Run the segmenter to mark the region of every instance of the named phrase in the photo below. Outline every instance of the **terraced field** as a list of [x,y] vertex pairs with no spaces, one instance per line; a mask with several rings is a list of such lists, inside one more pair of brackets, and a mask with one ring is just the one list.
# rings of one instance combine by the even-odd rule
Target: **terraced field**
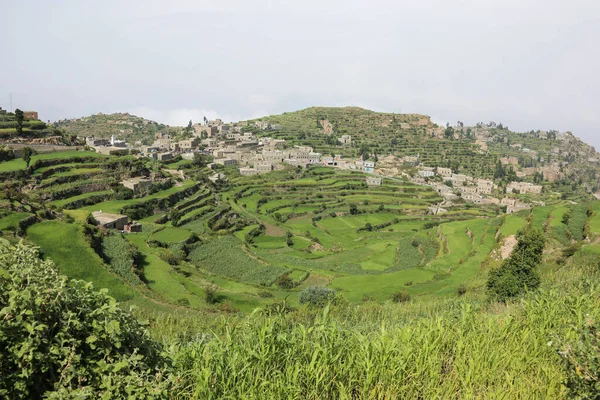
[[[432,215],[428,208],[443,201],[430,187],[415,185],[405,180],[384,178],[381,186],[366,186],[365,174],[317,167],[306,170],[288,169],[251,177],[240,177],[225,169],[231,180],[224,186],[188,179],[161,186],[142,196],[124,197],[118,183],[125,177],[149,172],[147,162],[129,157],[92,157],[82,152],[72,152],[40,160],[27,179],[33,189],[31,198],[43,203],[22,203],[8,194],[1,201],[6,210],[0,215],[0,232],[12,241],[17,232],[27,231],[27,238],[41,247],[43,253],[57,261],[65,273],[74,278],[92,281],[128,303],[137,305],[200,309],[210,306],[207,294],[210,287],[216,287],[216,306],[247,311],[263,304],[285,299],[288,303],[297,304],[301,290],[310,286],[330,286],[352,303],[366,300],[387,301],[396,293],[403,292],[415,298],[455,296],[459,287],[481,291],[489,266],[499,263],[494,257],[498,238],[513,235],[529,224],[545,230],[550,240],[562,246],[591,234],[592,242],[582,248],[586,252],[597,252],[596,236],[600,230],[600,202],[587,205],[560,203],[506,216],[499,214],[499,207],[457,203],[442,215]],[[141,282],[135,285],[112,269],[107,259],[93,249],[95,239],[84,228],[88,214],[96,210],[126,214],[142,223],[144,232],[122,236],[139,255],[137,262]],[[57,214],[56,221],[47,221],[42,206]],[[191,172],[209,173],[200,169]]]

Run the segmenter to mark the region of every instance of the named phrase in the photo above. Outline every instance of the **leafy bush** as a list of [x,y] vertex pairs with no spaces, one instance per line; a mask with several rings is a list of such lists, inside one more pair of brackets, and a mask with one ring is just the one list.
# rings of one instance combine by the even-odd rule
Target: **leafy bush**
[[403,303],[407,302],[411,300],[411,297],[409,293],[402,291],[404,292],[398,292],[393,294],[392,297],[392,301],[395,303]]
[[5,241],[0,241],[0,307],[2,314],[0,321],[0,368],[2,375],[0,382],[0,398],[149,398],[167,398],[169,384],[165,379],[170,364],[159,344],[151,339],[144,327],[130,314],[122,310],[115,300],[102,291],[93,290],[92,284],[69,280],[60,274],[52,261],[41,261],[36,250],[22,244],[13,247]]
[[517,236],[518,242],[510,258],[506,259],[500,268],[496,269],[490,271],[487,284],[488,293],[499,301],[504,301],[524,293],[526,289],[535,289],[540,286],[541,281],[537,268],[542,260],[542,256],[545,244],[545,238],[543,233],[539,230],[535,228],[531,228],[526,231],[520,231]]
[[600,395],[600,332],[594,322],[590,321],[588,316],[587,326],[580,332],[578,340],[572,343],[565,343],[559,351],[559,355],[564,359],[567,378],[567,386],[570,392],[570,398],[587,399],[597,399]]
[[218,294],[218,288],[216,285],[212,284],[213,285],[208,285],[205,289],[205,299],[208,304],[215,304],[219,302],[220,300]]
[[280,288],[285,289],[290,289],[295,288],[296,284],[292,278],[290,277],[290,273],[286,273],[281,275],[281,276],[277,278],[276,283]]
[[312,286],[307,288],[301,293],[300,298],[300,304],[308,304],[312,306],[319,306],[319,307],[327,305],[329,303],[334,301],[336,297],[336,292],[332,289],[320,286]]

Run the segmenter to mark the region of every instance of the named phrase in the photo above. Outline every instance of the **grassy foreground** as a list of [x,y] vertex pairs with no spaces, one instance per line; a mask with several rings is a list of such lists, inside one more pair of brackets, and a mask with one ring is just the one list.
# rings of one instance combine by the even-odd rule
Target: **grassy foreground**
[[466,298],[396,305],[367,304],[360,306],[344,304],[318,309],[302,309],[286,315],[261,311],[243,320],[216,320],[198,332],[198,322],[165,318],[154,321],[153,330],[157,336],[170,343],[180,378],[176,398],[214,399],[219,398],[361,399],[506,398],[567,398],[565,363],[558,354],[566,344],[574,341],[589,322],[600,318],[600,294],[590,282],[597,279],[597,272],[588,275],[581,269],[592,261],[588,256],[579,256],[569,266],[553,272],[545,288],[518,301],[504,305]]

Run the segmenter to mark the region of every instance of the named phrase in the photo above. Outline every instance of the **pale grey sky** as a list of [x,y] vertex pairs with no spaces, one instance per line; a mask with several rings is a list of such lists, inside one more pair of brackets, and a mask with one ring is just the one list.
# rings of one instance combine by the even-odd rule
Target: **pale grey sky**
[[244,0],[0,0],[2,36],[0,71],[0,106],[7,108],[11,91],[15,107],[38,110],[45,121],[93,114],[125,111],[170,124],[185,124],[189,120],[219,116],[231,120],[285,112],[316,105],[331,106],[355,105],[379,111],[429,113],[438,122],[461,120],[470,124],[491,120],[504,123],[514,130],[547,129],[569,130],[600,149],[598,98],[600,91],[600,53],[597,48],[600,37],[600,2],[596,0],[301,0],[286,1]]

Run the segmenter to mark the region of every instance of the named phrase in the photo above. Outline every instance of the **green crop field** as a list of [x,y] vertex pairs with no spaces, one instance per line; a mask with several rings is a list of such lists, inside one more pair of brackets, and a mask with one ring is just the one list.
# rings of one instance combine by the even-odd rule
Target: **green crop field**
[[[300,172],[290,168],[264,175],[233,178],[230,184],[218,191],[205,185],[187,197],[178,197],[171,207],[179,212],[177,221],[171,221],[172,208],[149,210],[155,214],[141,217],[144,233],[128,235],[129,241],[142,255],[139,262],[145,278],[143,293],[167,304],[182,305],[198,309],[208,306],[204,298],[207,285],[217,282],[223,299],[245,310],[273,301],[270,297],[261,298],[257,293],[269,289],[275,298],[286,298],[291,304],[298,304],[302,290],[312,283],[329,286],[353,303],[360,303],[366,298],[387,301],[396,293],[405,292],[417,298],[433,298],[453,296],[460,285],[478,286],[486,273],[485,265],[496,243],[497,233],[506,236],[514,235],[529,224],[541,228],[547,225],[557,241],[566,242],[569,228],[580,236],[585,222],[584,208],[565,205],[548,206],[501,217],[491,208],[458,205],[442,215],[429,215],[428,207],[441,201],[439,195],[429,188],[397,179],[385,179],[381,186],[367,187],[363,173],[315,167]],[[114,189],[78,194],[75,188],[97,183],[90,175],[103,172],[102,163],[94,162],[75,164],[66,161],[57,166],[40,168],[34,175],[44,177],[40,182],[56,191],[69,191],[64,197],[47,203],[59,209],[68,204],[73,210],[63,211],[75,219],[75,224],[63,225],[57,222],[47,222],[30,227],[28,237],[49,252],[44,236],[49,226],[55,227],[63,241],[68,234],[70,245],[93,253],[76,227],[85,222],[90,212],[98,210],[108,213],[119,213],[126,207],[169,198],[197,184],[190,178],[166,189],[132,199],[117,199]],[[103,273],[88,274],[74,265],[75,260],[52,248],[64,265],[64,271],[73,277],[90,280],[117,292],[121,299],[135,299],[137,294],[109,272],[101,259],[91,264]],[[16,229],[18,222],[30,213],[11,213],[0,220],[0,230]],[[67,159],[73,156],[90,155],[82,152],[65,152],[42,155],[38,157]],[[280,287],[279,278],[286,274],[300,280],[293,287]],[[568,212],[575,216],[568,225],[562,222],[562,215]],[[106,159],[134,163],[131,157],[110,157]],[[178,268],[169,265],[167,256],[177,258]],[[590,229],[595,229],[596,214],[589,219]],[[38,192],[44,196],[51,192],[45,187]]]
[[112,296],[120,300],[131,300],[135,294],[135,290],[129,287],[116,276],[108,272],[102,260],[88,245],[78,226],[57,221],[49,221],[31,226],[27,232],[28,238],[40,247],[41,254],[55,261],[60,268],[62,273],[72,278],[92,282],[98,288],[107,288]]
[[[67,158],[74,157],[93,157],[102,158],[106,156],[93,152],[87,151],[70,151],[64,151],[49,153],[45,153],[37,155],[32,156],[31,160],[31,164],[38,160],[47,160]],[[22,159],[15,159],[8,161],[0,162],[0,172],[7,172],[12,171],[21,170],[26,168],[26,162]]]

